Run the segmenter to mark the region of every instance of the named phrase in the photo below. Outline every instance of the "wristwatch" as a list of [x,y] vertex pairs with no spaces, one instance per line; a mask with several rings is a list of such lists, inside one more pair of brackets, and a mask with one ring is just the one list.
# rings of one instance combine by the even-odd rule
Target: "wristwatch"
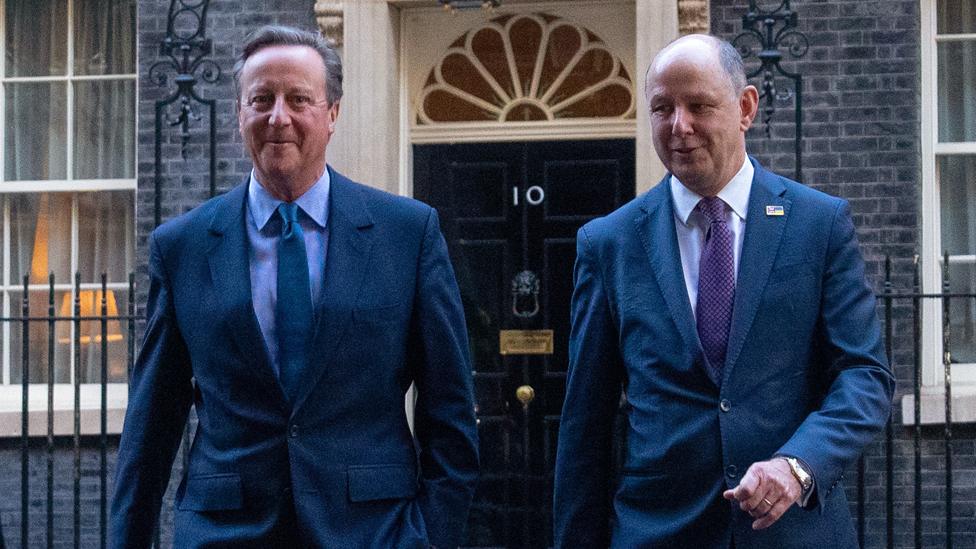
[[813,478],[803,465],[797,458],[789,456],[783,456],[789,465],[792,473],[801,486],[802,492],[804,495],[813,487]]

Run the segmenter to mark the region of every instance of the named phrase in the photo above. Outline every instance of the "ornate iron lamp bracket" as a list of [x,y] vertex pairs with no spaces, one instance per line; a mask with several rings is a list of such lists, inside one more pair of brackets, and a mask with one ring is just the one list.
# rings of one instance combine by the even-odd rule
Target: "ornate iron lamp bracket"
[[[743,31],[731,41],[746,61],[755,56],[760,65],[746,76],[750,79],[762,75],[759,87],[760,99],[764,102],[763,119],[767,138],[771,136],[771,122],[776,110],[776,101],[784,102],[795,97],[796,178],[801,180],[802,90],[802,77],[800,73],[788,71],[781,65],[784,55],[783,48],[794,59],[803,57],[809,49],[809,42],[805,34],[797,30],[798,14],[791,8],[790,0],[782,0],[776,10],[768,11],[758,8],[756,0],[750,0],[748,12],[743,16]],[[776,82],[777,75],[792,80],[792,88],[778,88]]]
[[[202,117],[194,108],[194,104],[198,104],[209,110],[210,122],[210,196],[215,195],[215,144],[216,138],[215,101],[202,98],[195,89],[197,82],[216,83],[222,74],[218,63],[206,57],[212,53],[212,41],[205,36],[209,0],[171,0],[168,13],[167,32],[159,47],[159,54],[162,59],[151,66],[148,73],[149,79],[158,86],[165,87],[169,81],[169,72],[176,72],[173,81],[177,88],[172,94],[155,102],[155,225],[160,223],[161,151],[163,125],[180,128],[181,155],[185,160],[191,136],[190,127],[192,122],[199,121]],[[171,108],[176,103],[176,109]]]

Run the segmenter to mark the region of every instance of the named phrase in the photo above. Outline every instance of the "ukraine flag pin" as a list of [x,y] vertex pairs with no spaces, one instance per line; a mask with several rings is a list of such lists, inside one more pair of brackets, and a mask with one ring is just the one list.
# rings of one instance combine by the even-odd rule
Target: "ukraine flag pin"
[[767,205],[765,208],[765,212],[767,216],[781,216],[785,215],[783,206],[773,205]]

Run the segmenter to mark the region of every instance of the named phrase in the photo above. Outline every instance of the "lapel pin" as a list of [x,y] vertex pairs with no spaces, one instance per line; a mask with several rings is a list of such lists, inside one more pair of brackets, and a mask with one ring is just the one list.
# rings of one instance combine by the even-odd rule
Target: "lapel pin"
[[765,212],[767,216],[784,216],[785,214],[784,207],[776,205],[766,205],[765,208]]

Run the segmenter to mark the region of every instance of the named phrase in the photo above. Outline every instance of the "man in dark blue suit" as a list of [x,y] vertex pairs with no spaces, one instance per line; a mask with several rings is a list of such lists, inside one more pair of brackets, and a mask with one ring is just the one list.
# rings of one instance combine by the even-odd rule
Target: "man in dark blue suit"
[[[338,114],[342,75],[339,56],[316,34],[282,27],[265,27],[251,36],[235,69],[240,132],[255,166],[247,182],[157,229],[150,238],[150,285],[145,339],[130,381],[129,404],[120,445],[111,520],[113,547],[148,547],[189,407],[194,404],[199,419],[185,474],[176,496],[174,534],[176,547],[263,547],[396,548],[454,547],[459,543],[478,469],[470,362],[461,301],[436,214],[429,206],[352,182],[326,165],[325,152]],[[411,431],[403,398],[412,382],[417,390]]]
[[[655,150],[670,173],[653,189],[608,216],[589,223],[578,232],[568,383],[557,450],[554,521],[557,547],[848,548],[857,544],[841,477],[888,419],[894,382],[884,356],[874,297],[868,285],[847,203],[766,171],[745,153],[745,134],[757,112],[758,90],[746,84],[741,58],[732,46],[709,36],[693,35],[676,40],[658,54],[649,69],[645,86]],[[621,468],[611,471],[612,425],[623,391],[626,428]]]

